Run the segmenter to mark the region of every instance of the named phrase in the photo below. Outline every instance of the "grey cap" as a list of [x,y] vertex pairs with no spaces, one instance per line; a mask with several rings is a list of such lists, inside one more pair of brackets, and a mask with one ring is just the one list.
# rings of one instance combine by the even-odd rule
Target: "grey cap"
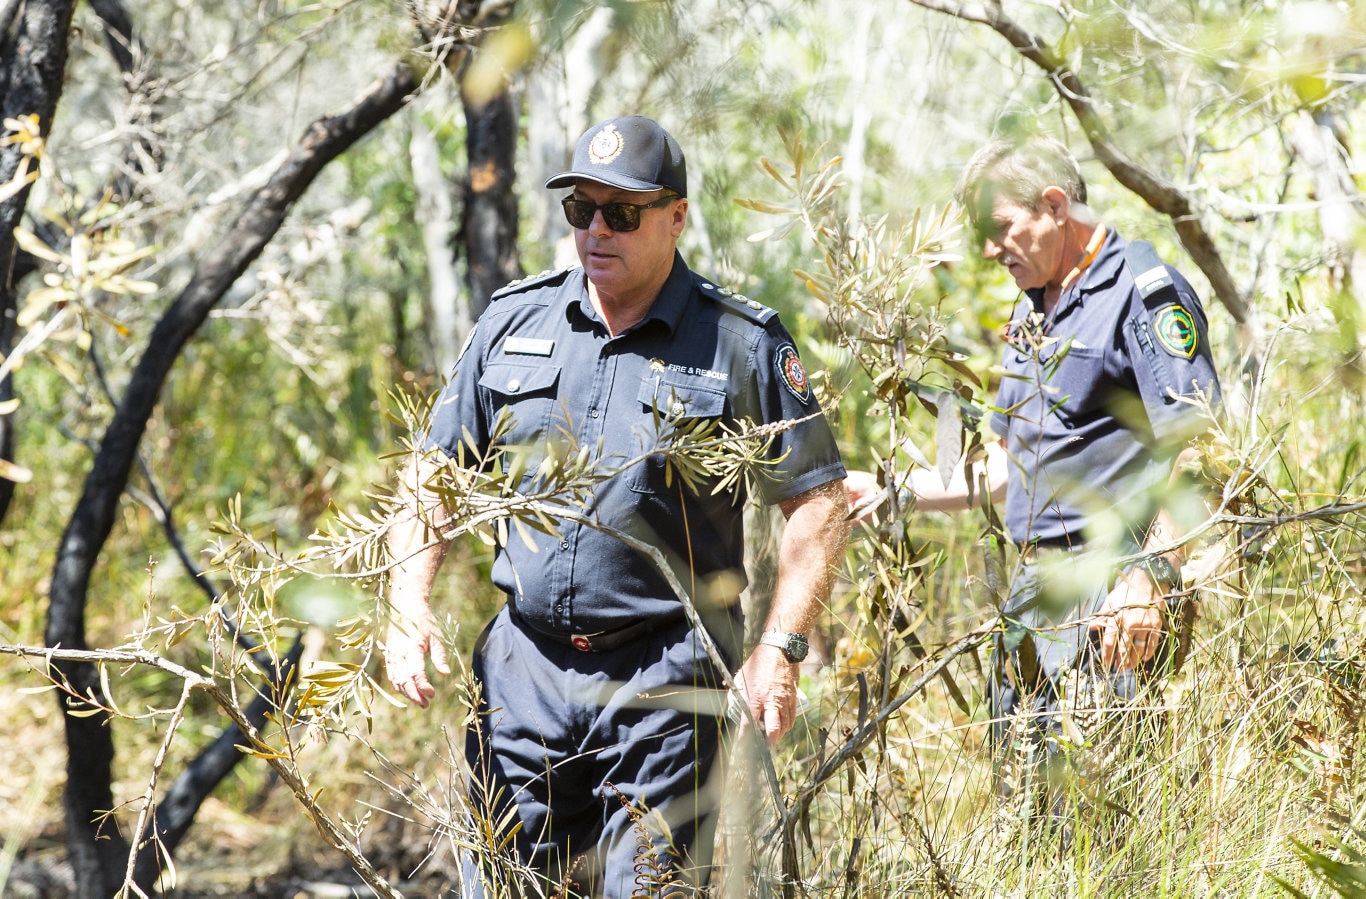
[[647,117],[635,115],[607,120],[588,129],[578,141],[570,170],[551,177],[544,185],[549,189],[571,187],[579,180],[584,179],[627,190],[644,191],[668,189],[686,198],[686,167],[683,153],[676,140],[658,123]]

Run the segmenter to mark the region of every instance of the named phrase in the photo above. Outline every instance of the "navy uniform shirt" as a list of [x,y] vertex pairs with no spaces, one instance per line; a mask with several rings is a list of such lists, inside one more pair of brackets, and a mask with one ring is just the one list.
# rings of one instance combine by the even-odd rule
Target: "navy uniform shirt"
[[[502,409],[512,413],[512,428],[495,440],[499,445],[528,447],[531,455],[518,492],[537,490],[536,469],[551,442],[586,449],[610,472],[657,446],[669,422],[712,419],[737,427],[742,418],[758,424],[808,418],[774,438],[758,477],[761,500],[768,505],[784,501],[845,475],[832,434],[812,393],[791,339],[772,310],[731,295],[696,276],[676,253],[672,271],[647,316],[614,338],[592,308],[582,268],[534,278],[499,292],[476,326],[433,413],[428,442],[454,458],[463,439],[482,451],[494,440],[491,432]],[[553,534],[526,529],[537,550],[533,552],[515,529],[497,551],[492,578],[511,598],[517,613],[532,627],[549,633],[594,633],[626,626],[648,617],[680,614],[681,604],[650,558],[617,538],[574,522],[559,521]],[[710,483],[692,491],[656,456],[636,463],[592,489],[585,513],[660,550],[698,606],[733,604],[744,586],[743,495],[731,487],[713,496]]]
[[1153,312],[1146,307],[1124,256],[1128,243],[1111,230],[1093,262],[1060,298],[1050,317],[1042,317],[1043,290],[1029,291],[1014,312],[1004,353],[1005,373],[991,425],[1004,438],[1011,461],[1006,501],[1006,526],[1014,540],[1079,544],[1087,540],[1086,524],[1100,510],[1117,510],[1129,530],[1127,537],[1139,545],[1157,510],[1152,488],[1166,481],[1175,452],[1207,423],[1199,407],[1177,399],[1202,394],[1213,404],[1219,399],[1219,384],[1211,356],[1204,310],[1187,280],[1167,265],[1177,294],[1174,303],[1169,290]]

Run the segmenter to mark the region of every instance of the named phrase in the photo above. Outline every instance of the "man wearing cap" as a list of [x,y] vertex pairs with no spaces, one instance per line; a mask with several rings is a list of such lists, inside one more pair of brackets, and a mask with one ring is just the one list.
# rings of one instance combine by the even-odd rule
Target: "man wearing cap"
[[[1181,596],[1186,523],[1170,503],[1188,442],[1210,425],[1207,412],[1221,397],[1201,303],[1190,284],[1146,243],[1127,241],[1092,214],[1078,163],[1064,145],[1049,138],[996,140],[981,148],[967,164],[956,193],[988,259],[1004,265],[1023,294],[1008,326],[1001,384],[990,423],[1001,441],[988,444],[986,457],[967,478],[961,471],[947,487],[933,471],[915,470],[906,486],[920,510],[966,509],[979,485],[1005,503],[1005,527],[1020,549],[1020,565],[1010,587],[990,690],[993,746],[1011,761],[1028,760],[1002,788],[1011,790],[1034,776],[1053,793],[1068,749],[1098,737],[1100,723],[1134,699],[1146,674],[1156,671],[1171,653],[1173,625]],[[854,472],[849,479],[851,501],[864,508],[880,490],[870,473]]]
[[[808,631],[829,594],[847,537],[844,468],[790,336],[773,311],[692,273],[675,248],[689,210],[684,156],[674,138],[648,117],[632,116],[599,123],[578,140],[570,169],[546,181],[547,188],[571,191],[562,201],[582,266],[534,277],[502,289],[477,324],[432,414],[426,445],[453,459],[475,459],[503,447],[532,452],[520,490],[531,490],[548,441],[589,450],[603,470],[619,472],[596,486],[582,513],[602,527],[562,518],[550,532],[529,531],[498,546],[491,577],[509,600],[478,640],[472,667],[483,691],[477,722],[468,729],[466,748],[474,807],[509,834],[518,860],[536,872],[547,892],[567,885],[596,896],[682,895],[708,882],[717,804],[719,748],[727,709],[722,678],[674,590],[651,558],[618,535],[657,549],[697,609],[758,726],[772,744],[794,724],[798,668]],[[779,505],[786,518],[777,583],[759,641],[741,665],[745,487],[686,483],[652,450],[667,429],[703,420],[729,427],[799,421],[774,437],[752,479],[760,501]],[[426,489],[437,463],[410,464],[400,483],[411,513],[393,529],[386,667],[394,688],[421,707],[434,695],[425,659],[442,675],[450,670],[427,597],[446,548],[438,538],[430,548],[421,510],[434,505]],[[466,887],[501,885],[488,865],[468,873]]]

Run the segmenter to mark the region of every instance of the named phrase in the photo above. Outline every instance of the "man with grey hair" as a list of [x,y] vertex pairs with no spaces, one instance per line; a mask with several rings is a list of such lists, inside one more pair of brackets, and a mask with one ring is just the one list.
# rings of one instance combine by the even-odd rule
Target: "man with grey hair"
[[[1001,787],[1009,793],[1031,781],[1055,788],[1068,757],[1062,750],[1097,735],[1088,725],[1114,722],[1103,710],[1123,708],[1172,656],[1174,622],[1182,598],[1185,525],[1170,503],[1189,441],[1209,426],[1208,411],[1220,396],[1202,305],[1189,283],[1145,242],[1125,240],[1091,213],[1079,164],[1063,144],[1038,137],[1020,142],[996,140],[981,148],[968,163],[956,191],[986,258],[1004,266],[1023,293],[1007,328],[1003,377],[989,423],[1000,441],[989,443],[986,459],[945,486],[932,471],[914,471],[904,487],[919,509],[963,510],[983,477],[994,499],[1005,499],[1005,526],[1020,552],[989,687],[992,742],[1002,760],[1026,762],[1003,771]],[[881,491],[873,475],[855,471],[846,482],[853,502],[863,506]],[[1024,790],[1019,799],[1031,803],[1033,790]]]

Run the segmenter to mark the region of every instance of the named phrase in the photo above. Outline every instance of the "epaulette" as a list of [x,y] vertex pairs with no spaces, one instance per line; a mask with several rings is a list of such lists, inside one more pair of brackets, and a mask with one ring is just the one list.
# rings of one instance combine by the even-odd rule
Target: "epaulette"
[[1166,304],[1179,303],[1180,299],[1173,280],[1151,243],[1140,240],[1132,240],[1128,245],[1126,252],[1126,263],[1135,282],[1135,286],[1148,308],[1154,310]]
[[571,269],[549,269],[537,274],[514,280],[494,292],[490,298],[490,302],[511,294],[522,292],[541,286],[546,286],[562,282]]
[[741,316],[763,326],[778,315],[777,311],[728,288],[715,285],[694,274],[697,289],[704,295],[713,300],[728,311]]

